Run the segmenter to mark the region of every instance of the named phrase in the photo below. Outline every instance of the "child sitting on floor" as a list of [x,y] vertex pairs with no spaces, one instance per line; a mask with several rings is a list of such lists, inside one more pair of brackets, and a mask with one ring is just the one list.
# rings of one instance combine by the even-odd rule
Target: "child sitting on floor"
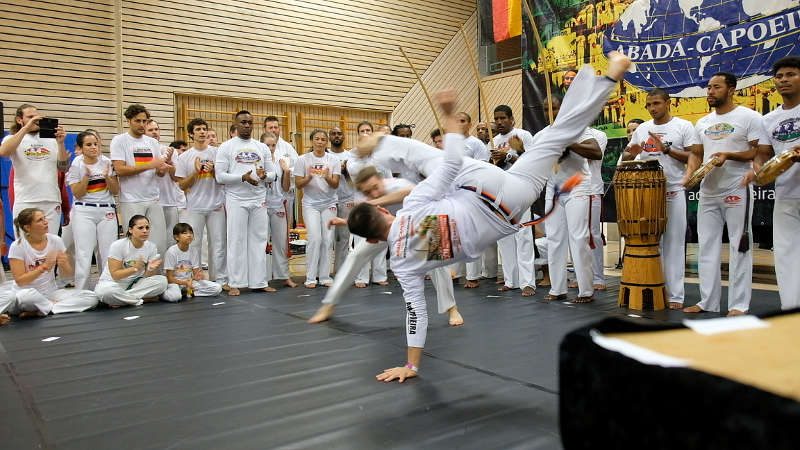
[[173,229],[173,237],[177,243],[166,250],[165,263],[166,276],[169,284],[166,290],[162,295],[162,299],[169,302],[178,302],[185,296],[218,296],[222,289],[221,284],[204,279],[205,275],[200,266],[199,254],[190,250],[190,245],[194,238],[192,227],[186,223],[177,223]]

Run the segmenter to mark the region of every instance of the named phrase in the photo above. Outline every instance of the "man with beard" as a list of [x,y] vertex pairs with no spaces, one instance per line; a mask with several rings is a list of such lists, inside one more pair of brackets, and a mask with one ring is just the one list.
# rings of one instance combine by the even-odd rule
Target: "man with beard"
[[[339,159],[341,166],[341,178],[337,188],[337,217],[346,219],[354,205],[354,198],[355,190],[353,186],[353,182],[347,169],[347,162],[351,157],[350,151],[345,151],[343,146],[344,142],[344,135],[341,128],[334,126],[329,131],[330,152]],[[338,271],[348,254],[350,245],[350,234],[346,227],[336,227],[334,233],[334,265],[335,271]],[[389,284],[383,281],[382,285]]]

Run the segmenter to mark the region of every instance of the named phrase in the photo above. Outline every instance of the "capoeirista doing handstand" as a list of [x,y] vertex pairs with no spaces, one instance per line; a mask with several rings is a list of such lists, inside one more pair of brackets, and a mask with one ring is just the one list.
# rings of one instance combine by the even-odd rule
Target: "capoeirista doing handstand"
[[591,68],[582,68],[564,99],[560,112],[554,123],[536,134],[532,151],[526,151],[507,172],[488,163],[464,157],[464,139],[454,115],[455,95],[451,92],[439,93],[437,100],[446,122],[445,151],[441,158],[431,157],[430,151],[393,136],[376,136],[359,143],[358,150],[362,158],[370,157],[380,166],[391,168],[401,165],[428,175],[406,198],[402,208],[396,216],[367,203],[358,204],[349,215],[348,224],[351,233],[364,237],[373,242],[386,241],[389,247],[391,267],[402,287],[406,311],[407,361],[405,365],[388,369],[376,376],[381,381],[404,380],[418,375],[427,330],[428,320],[424,292],[424,275],[432,269],[462,261],[478,259],[487,246],[503,237],[518,232],[520,218],[537,198],[565,147],[576,141],[605,104],[608,94],[630,66],[630,58],[613,51],[609,56],[609,69],[606,77],[595,77]]

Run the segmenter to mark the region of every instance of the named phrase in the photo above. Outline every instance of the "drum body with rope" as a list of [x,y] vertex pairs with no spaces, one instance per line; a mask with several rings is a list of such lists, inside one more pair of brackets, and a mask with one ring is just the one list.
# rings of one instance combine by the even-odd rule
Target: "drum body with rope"
[[660,310],[666,307],[665,300],[666,296],[663,271],[659,249],[660,239],[666,228],[666,180],[662,167],[656,159],[647,161],[625,161],[616,170],[613,181],[617,206],[617,221],[621,235],[625,237],[625,245],[622,274],[618,302],[618,306],[641,310]]

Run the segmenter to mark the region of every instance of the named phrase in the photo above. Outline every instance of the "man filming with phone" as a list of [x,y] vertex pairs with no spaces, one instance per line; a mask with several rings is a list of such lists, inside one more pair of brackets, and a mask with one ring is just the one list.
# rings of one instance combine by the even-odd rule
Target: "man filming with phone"
[[46,119],[33,105],[23,104],[17,108],[13,125],[9,135],[5,137],[0,145],[0,155],[11,158],[14,170],[14,192],[15,196],[12,213],[15,218],[21,210],[28,208],[38,208],[44,212],[48,223],[56,227],[61,223],[61,197],[58,181],[58,171],[66,171],[69,167],[69,155],[65,146],[66,132],[56,119]]

